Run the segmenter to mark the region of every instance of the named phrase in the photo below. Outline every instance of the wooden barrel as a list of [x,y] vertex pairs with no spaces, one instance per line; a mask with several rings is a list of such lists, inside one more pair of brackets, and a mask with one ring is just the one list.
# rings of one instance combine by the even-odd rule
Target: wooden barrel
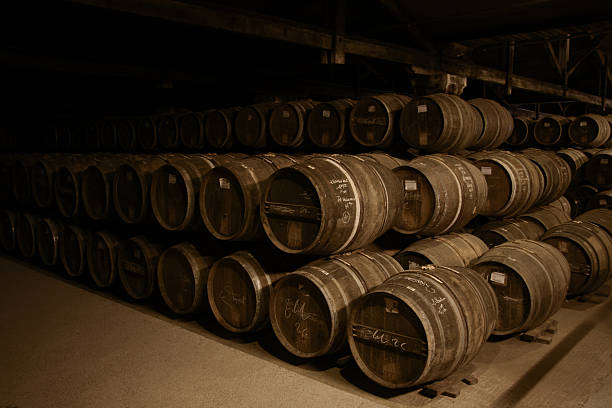
[[452,233],[445,235],[423,239],[415,242],[395,255],[394,258],[401,264],[404,269],[417,269],[421,266],[431,264],[439,266],[456,266],[467,267],[487,251],[488,247],[484,242],[477,237],[473,235],[465,233]]
[[400,166],[407,165],[409,164],[409,160],[399,158],[383,152],[377,151],[373,152],[363,153],[358,156],[367,160],[372,160],[392,170]]
[[235,333],[243,333],[257,331],[267,327],[270,299],[274,283],[283,276],[307,263],[304,257],[297,257],[283,253],[268,246],[252,247],[248,250],[243,250],[235,252],[216,261],[210,270],[207,286],[208,300],[215,318],[226,329]]
[[36,227],[36,245],[38,253],[44,264],[48,266],[53,266],[58,263],[60,250],[59,251],[60,240],[64,230],[64,225],[61,221],[49,218],[40,218]]
[[360,251],[349,254],[341,255],[315,261],[281,278],[274,287],[270,301],[270,320],[277,338],[290,353],[303,358],[315,357],[339,351],[346,343],[349,312],[355,301],[369,290],[385,281],[389,277],[402,271],[401,266],[391,257],[382,253],[367,251]]
[[571,212],[570,216],[574,218],[583,213],[587,210],[588,204],[598,191],[595,187],[588,185],[579,185],[577,186],[570,187],[566,193],[565,196],[570,204],[571,208]]
[[348,340],[352,354],[359,367],[370,379],[387,388],[403,388],[444,378],[473,359],[495,327],[498,309],[494,292],[486,282],[472,270],[460,267],[429,266],[416,270],[404,272],[393,276],[360,299],[350,313]]
[[572,221],[553,228],[545,233],[542,237],[542,241],[554,246],[565,256],[571,268],[571,278],[569,286],[568,295],[572,296],[590,293],[595,291],[604,284],[609,277],[612,266],[612,238],[604,229],[592,223],[585,221]]
[[36,156],[19,156],[12,164],[10,169],[11,177],[11,185],[14,200],[21,207],[29,207],[32,201],[31,176],[31,169]]
[[568,126],[568,136],[571,141],[578,146],[593,147],[599,147],[604,145],[610,139],[611,133],[611,128],[610,124],[606,118],[600,115],[594,114],[585,114],[575,118]]
[[11,156],[0,156],[0,185],[4,187],[0,189],[0,205],[3,209],[10,205],[13,198],[12,175],[12,169],[14,162],[14,158]]
[[75,156],[71,158],[67,158],[67,164],[59,166],[55,174],[54,185],[55,202],[60,213],[67,218],[72,218],[77,216],[81,211],[81,191],[82,175],[95,160],[92,156]]
[[302,146],[305,140],[305,135],[306,119],[309,113],[318,103],[309,99],[306,100],[294,101],[278,105],[273,108],[269,117],[269,130],[272,140],[279,146],[295,148]]
[[205,115],[201,112],[190,112],[181,116],[179,122],[179,133],[181,142],[184,147],[190,150],[204,150],[206,143],[204,132]]
[[228,162],[211,170],[203,179],[200,191],[199,203],[200,213],[206,227],[215,238],[223,240],[239,240],[246,241],[261,238],[263,231],[260,216],[260,203],[263,196],[265,184],[275,171],[296,164],[297,160],[288,155],[268,153],[249,157],[238,162]]
[[74,278],[84,276],[87,271],[87,253],[88,247],[92,238],[92,232],[86,229],[68,223],[61,235],[60,240],[60,256],[64,269],[69,276]]
[[126,160],[128,156],[114,156],[114,157],[94,162],[81,174],[81,194],[83,207],[87,215],[92,219],[97,221],[108,220],[112,219],[115,214],[112,196],[114,179],[121,164]]
[[612,208],[612,190],[605,190],[596,193],[590,200],[587,205],[587,209],[592,210],[590,209],[605,208]]
[[103,121],[100,137],[100,145],[102,150],[111,152],[117,150],[118,148],[117,122],[111,119],[107,119]]
[[40,158],[32,165],[30,178],[33,201],[40,208],[46,209],[47,208],[52,207],[55,202],[54,187],[54,183],[55,175],[62,160],[62,156],[44,156]]
[[180,140],[179,135],[179,121],[180,115],[174,114],[166,114],[159,117],[157,123],[157,130],[158,144],[160,149],[165,151],[174,150],[178,148]]
[[537,149],[527,149],[520,152],[525,156],[529,158],[538,168],[544,177],[544,192],[542,198],[537,202],[540,204],[547,204],[561,197],[569,187],[572,181],[571,168],[565,161],[556,154],[552,152],[544,151]]
[[326,254],[346,252],[360,248],[372,242],[390,228],[395,221],[401,206],[401,186],[396,176],[388,169],[374,162],[361,159],[357,156],[339,155],[316,155],[291,167],[278,170],[271,176],[264,191],[260,208],[260,214],[263,227],[269,239],[281,250],[288,253],[297,253]]
[[157,266],[159,258],[162,252],[162,248],[158,245],[149,241],[146,236],[140,235],[121,242],[118,252],[117,265],[119,276],[124,289],[133,299],[140,300],[150,298],[154,293],[157,287]]
[[455,95],[443,94],[434,94],[428,96],[416,98],[411,101],[403,108],[400,118],[400,124],[401,134],[405,142],[412,147],[429,152],[449,152],[462,150],[470,147],[481,133],[481,120],[475,109],[467,102]]
[[412,100],[407,96],[393,93],[362,97],[351,109],[349,117],[349,129],[354,140],[359,144],[366,147],[372,147],[385,148],[390,147],[393,143],[400,135],[400,130],[397,122],[402,110]]
[[323,149],[340,149],[345,146],[348,138],[349,118],[351,109],[354,107],[357,101],[350,99],[339,99],[316,105],[310,112],[307,119],[306,127],[309,140],[316,146]]
[[403,206],[394,226],[395,231],[405,234],[411,234],[434,235],[454,231],[466,225],[481,209],[485,202],[487,187],[484,178],[471,163],[466,160],[456,157],[447,155],[432,155],[419,157],[411,161],[406,165],[397,167],[393,171],[403,184]]
[[120,150],[124,152],[132,152],[138,149],[137,130],[136,132],[137,125],[135,121],[131,119],[127,118],[123,118],[118,120],[116,125],[117,139],[117,143]]
[[481,274],[489,283],[493,289],[498,301],[499,311],[496,328],[493,333],[497,335],[504,335],[525,331],[539,326],[560,309],[566,296],[570,280],[570,266],[564,256],[554,247],[543,242],[528,240],[518,240],[510,242],[506,242],[491,249],[480,258],[471,268]]
[[112,286],[118,281],[117,262],[118,251],[120,243],[120,239],[111,233],[106,231],[97,231],[92,236],[87,249],[87,257],[89,272],[95,284],[101,288],[108,288]]
[[573,181],[575,184],[577,179],[582,179],[579,176],[579,171],[582,167],[582,166],[588,162],[588,157],[583,151],[571,148],[562,149],[557,152],[557,156],[558,155],[569,165]]
[[242,146],[254,148],[260,148],[266,146],[269,132],[268,125],[272,111],[279,103],[262,103],[245,107],[236,114],[234,124],[236,139]]
[[601,190],[612,188],[612,149],[606,149],[600,151],[589,159],[589,160],[584,167],[584,179],[586,183],[595,187]]
[[113,181],[113,191],[112,196],[115,210],[118,216],[125,222],[129,224],[133,224],[143,222],[149,217],[150,211],[150,201],[149,194],[152,176],[154,172],[167,162],[159,156],[138,156],[127,162],[120,165]]
[[205,131],[206,140],[209,146],[215,149],[228,150],[232,148],[234,144],[235,133],[234,126],[234,121],[237,114],[241,108],[237,107],[232,108],[215,110],[210,111],[206,116]]
[[543,227],[545,231],[546,231],[558,225],[571,221],[571,219],[566,213],[561,210],[557,208],[551,207],[541,207],[528,212],[523,214],[518,217],[524,219],[530,220],[539,224]]
[[581,151],[586,155],[589,160],[594,156],[604,150],[606,150],[606,149],[605,145],[604,148],[594,148],[582,149]]
[[514,148],[524,148],[528,147],[532,144],[533,140],[533,130],[535,123],[535,121],[526,117],[513,117],[513,130],[509,138],[505,141],[505,145]]
[[24,258],[33,258],[36,254],[36,227],[38,223],[38,217],[34,215],[26,213],[21,213],[18,217],[16,225],[16,234],[15,234],[19,251]]
[[533,130],[534,140],[540,145],[544,147],[560,147],[567,143],[567,130],[570,120],[562,116],[550,115],[539,119],[536,123]]
[[16,236],[17,224],[19,217],[17,213],[13,211],[7,210],[2,210],[0,213],[0,243],[2,247],[5,252],[12,252],[16,249],[17,245],[17,240]]
[[202,255],[192,243],[185,242],[166,249],[161,255],[158,262],[157,273],[159,288],[163,298],[168,307],[175,313],[183,315],[200,311],[205,301],[205,287],[210,269],[214,262],[214,258]]
[[480,149],[495,149],[504,143],[512,134],[514,127],[514,122],[512,116],[509,111],[497,102],[489,99],[479,98],[467,101],[475,108],[482,119],[483,124],[483,128],[477,139],[472,144],[470,148],[475,150]]
[[612,236],[612,210],[607,208],[599,208],[597,209],[593,209],[585,212],[576,217],[576,221],[580,221],[589,222],[597,225],[604,229],[608,234]]
[[493,221],[482,226],[474,232],[474,235],[481,239],[490,249],[505,242],[523,239],[534,240],[538,240],[545,231],[544,227],[539,223],[526,219],[503,219],[505,220]]
[[565,196],[561,196],[561,197],[545,206],[544,207],[544,208],[551,207],[555,208],[559,210],[565,214],[569,219],[573,218],[572,215],[572,207],[569,201]]
[[154,117],[145,116],[137,119],[136,124],[136,135],[138,144],[143,151],[147,151],[149,152],[158,149],[158,139],[156,122]]

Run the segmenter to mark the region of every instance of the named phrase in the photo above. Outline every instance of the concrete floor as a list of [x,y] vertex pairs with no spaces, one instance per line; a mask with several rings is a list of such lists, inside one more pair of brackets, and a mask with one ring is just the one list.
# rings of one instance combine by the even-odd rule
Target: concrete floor
[[0,257],[0,408],[31,407],[388,407],[487,407],[612,407],[612,301],[608,298],[601,304],[568,302],[557,315],[559,330],[551,345],[520,342],[516,337],[487,343],[475,361],[478,384],[463,387],[458,399],[445,397],[427,398],[417,391],[387,392],[369,383],[352,363],[340,368],[326,359],[304,362],[287,355],[269,332],[250,338],[239,338],[224,333],[209,315],[197,321],[173,318],[161,307],[133,303],[119,293],[99,292],[86,283],[66,280],[59,273],[35,267],[10,257]]

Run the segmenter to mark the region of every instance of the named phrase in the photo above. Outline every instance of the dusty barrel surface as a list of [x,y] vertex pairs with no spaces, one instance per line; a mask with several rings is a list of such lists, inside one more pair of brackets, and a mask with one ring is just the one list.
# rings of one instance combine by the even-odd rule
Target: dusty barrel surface
[[574,183],[577,178],[581,178],[579,172],[583,165],[588,162],[588,157],[583,151],[571,148],[557,150],[557,155],[567,162],[570,168],[573,181]]
[[562,116],[552,115],[539,119],[536,123],[533,132],[535,141],[540,145],[544,147],[556,147],[564,145],[567,141],[567,130],[570,120]]
[[431,266],[394,275],[358,301],[351,313],[349,325],[349,345],[354,358],[361,370],[371,379],[381,385],[390,388],[403,388],[444,378],[473,359],[494,329],[498,312],[495,294],[485,280],[470,269],[459,267],[436,267]]
[[16,238],[19,251],[24,258],[33,258],[36,254],[36,227],[38,223],[38,217],[34,215],[25,213],[21,213],[18,217],[16,227]]
[[599,189],[607,189],[612,188],[612,149],[606,149],[598,152],[590,158],[584,167],[584,178],[587,183]]
[[211,148],[222,150],[228,150],[233,148],[235,136],[234,121],[237,114],[241,108],[237,107],[232,108],[213,110],[207,113],[205,123],[205,135],[207,143]]
[[278,103],[263,103],[245,107],[238,112],[235,118],[234,123],[236,139],[242,146],[256,148],[260,148],[266,146],[269,133],[269,124],[270,116],[274,108],[278,106]]
[[62,160],[61,156],[54,155],[52,156],[44,156],[38,159],[32,166],[30,179],[33,201],[40,208],[47,208],[52,207],[55,202],[54,187],[54,182],[55,174],[57,171]]
[[181,144],[186,148],[192,150],[202,150],[205,148],[206,142],[204,131],[205,123],[205,113],[201,112],[190,112],[181,116],[179,120],[179,133]]
[[92,232],[86,229],[70,224],[65,227],[60,239],[60,256],[65,272],[71,277],[79,277],[84,276],[87,272],[87,252],[89,244],[92,238]]
[[565,196],[561,196],[561,197],[545,206],[542,208],[551,208],[549,207],[555,208],[559,210],[563,213],[570,219],[572,218],[572,209],[571,205],[569,201]]
[[554,247],[543,242],[527,240],[518,240],[504,243],[491,249],[480,258],[472,267],[477,272],[481,274],[489,283],[493,289],[498,301],[499,311],[496,328],[493,333],[497,335],[503,335],[525,331],[539,326],[560,309],[566,296],[570,280],[570,267],[564,256]]
[[611,135],[611,129],[610,124],[606,118],[600,115],[594,114],[587,114],[576,117],[568,126],[568,136],[571,141],[577,145],[588,147],[600,147],[607,143]]
[[125,222],[129,224],[139,223],[144,221],[150,216],[150,192],[151,180],[154,172],[166,163],[166,160],[157,156],[137,156],[120,165],[115,175],[113,182],[113,189],[112,196],[115,210],[118,216]]
[[241,156],[233,154],[217,155],[192,154],[190,155],[175,155],[167,158],[167,163],[158,168],[152,175],[150,192],[151,206],[156,219],[163,228],[173,231],[187,230],[199,220],[197,203],[203,179],[210,170],[220,164],[239,160]]
[[472,145],[481,133],[482,122],[475,109],[467,102],[455,95],[441,94],[434,94],[413,99],[402,110],[400,120],[401,135],[406,143],[412,147],[429,152],[452,152],[465,149]]
[[275,106],[270,113],[269,122],[269,130],[271,138],[276,144],[280,146],[297,148],[303,145],[305,140],[306,120],[309,113],[318,103],[309,99],[304,100],[289,102]]
[[132,152],[138,149],[137,131],[137,124],[133,119],[129,118],[123,118],[117,121],[116,129],[117,135],[117,143],[120,150],[124,152]]
[[183,315],[200,311],[205,301],[205,292],[209,271],[214,262],[214,258],[202,255],[194,245],[188,242],[184,242],[168,248],[162,253],[159,259],[157,269],[157,278],[160,291],[166,305],[175,313]]
[[352,108],[349,115],[349,129],[354,140],[359,144],[363,146],[385,148],[390,147],[393,143],[400,135],[400,130],[398,124],[398,120],[403,108],[411,101],[410,97],[403,95],[390,93],[361,98]]
[[544,229],[546,231],[558,225],[571,221],[571,218],[566,213],[559,209],[554,207],[542,207],[523,214],[518,217],[520,218],[529,220],[537,223],[541,225]]
[[0,213],[0,243],[4,251],[9,252],[13,252],[17,247],[17,238],[16,236],[17,224],[19,216],[18,213],[8,210],[2,210]]
[[360,157],[367,160],[371,160],[380,164],[392,170],[400,166],[407,165],[409,162],[409,160],[396,157],[386,153],[378,151],[374,151],[376,152],[371,152],[359,154],[359,158]]
[[274,331],[281,344],[290,352],[298,357],[309,358],[324,355],[340,350],[346,343],[348,314],[355,301],[370,289],[378,285],[391,276],[402,271],[401,266],[391,257],[385,254],[368,251],[360,251],[351,254],[341,255],[315,261],[281,278],[274,287],[270,301],[270,319]]
[[297,160],[287,155],[270,153],[253,156],[237,161],[229,161],[211,170],[203,179],[199,199],[199,208],[204,224],[214,237],[223,240],[252,240],[261,237],[263,231],[260,218],[260,204],[266,183],[275,171],[296,164]]
[[443,234],[463,227],[482,209],[487,199],[487,185],[485,179],[475,166],[466,160],[451,155],[431,155],[419,157],[402,166],[397,167],[393,171],[397,177],[401,180],[403,189],[403,206],[394,226],[396,231],[406,234],[419,233],[425,235]]
[[482,131],[470,147],[472,149],[493,149],[498,147],[504,143],[512,134],[514,127],[514,121],[509,111],[497,102],[489,99],[481,98],[477,98],[467,101],[476,109],[482,120],[483,124]]
[[595,224],[585,221],[572,221],[553,228],[545,233],[541,240],[557,248],[567,260],[571,268],[571,277],[568,294],[572,296],[590,293],[595,291],[604,284],[609,277],[612,266],[612,238],[604,229]]
[[308,137],[313,144],[318,147],[328,149],[340,149],[345,146],[348,138],[350,112],[357,101],[350,99],[339,99],[328,102],[324,102],[317,105],[311,110],[308,116],[306,126]]
[[476,236],[465,233],[453,233],[425,239],[417,241],[395,255],[394,258],[406,269],[417,269],[421,266],[431,264],[438,266],[454,266],[467,267],[487,251],[488,247],[483,241]]
[[114,179],[120,166],[128,158],[124,156],[113,157],[90,164],[88,168],[81,174],[81,194],[83,207],[87,215],[92,219],[98,221],[112,219],[115,213],[114,211],[112,195]]
[[101,288],[108,288],[112,286],[118,281],[117,262],[117,258],[120,241],[119,237],[107,231],[98,231],[93,234],[89,242],[87,250],[88,269],[91,277],[96,285]]
[[401,206],[401,186],[396,176],[388,169],[376,163],[347,155],[316,155],[291,167],[278,170],[271,176],[262,197],[260,208],[261,223],[268,237],[276,247],[287,253],[308,253],[324,255],[349,251],[360,248],[372,242],[390,228],[395,221]]
[[535,125],[535,121],[526,117],[513,117],[513,130],[509,138],[505,141],[505,145],[514,148],[523,148],[528,147],[532,144],[533,140],[533,129]]
[[136,236],[122,242],[119,248],[117,261],[119,277],[124,288],[131,297],[138,300],[146,299],[152,296],[157,286],[157,266],[159,258],[162,252],[162,248],[158,245],[152,242],[145,236]]
[[544,178],[544,190],[542,196],[537,202],[541,204],[547,204],[561,197],[569,187],[572,181],[572,176],[571,169],[567,162],[555,153],[536,149],[526,149],[520,153],[528,158],[538,167]]
[[157,149],[158,145],[158,135],[157,128],[154,117],[144,116],[146,117],[141,117],[136,120],[136,135],[138,144],[143,151],[152,151]]
[[506,219],[487,223],[473,233],[489,246],[489,248],[493,247],[508,241],[512,241],[521,239],[538,240],[545,231],[544,227],[539,223],[526,219]]
[[44,264],[48,266],[52,266],[57,264],[60,256],[60,242],[65,226],[61,221],[49,218],[40,218],[36,227],[36,245],[38,253]]

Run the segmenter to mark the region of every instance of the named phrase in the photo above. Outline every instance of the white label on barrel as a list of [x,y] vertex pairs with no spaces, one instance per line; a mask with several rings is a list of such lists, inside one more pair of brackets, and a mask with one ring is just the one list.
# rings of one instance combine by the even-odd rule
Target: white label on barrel
[[323,118],[330,118],[331,114],[331,111],[329,110],[323,110],[322,113]]
[[499,272],[491,272],[490,277],[490,281],[497,284],[505,286],[506,284],[507,276],[505,273]]
[[608,202],[604,199],[600,199],[602,200],[599,200],[599,205],[606,205],[607,203]]
[[417,190],[417,181],[415,180],[404,180],[404,190],[407,191],[413,191]]
[[171,174],[168,177],[168,183],[171,184],[176,184],[176,176]]
[[580,127],[584,127],[587,126],[587,122],[585,121],[581,121],[579,124]]
[[567,242],[563,241],[558,241],[557,246],[560,252],[565,253],[569,252],[568,251],[568,247]]
[[547,128],[551,126],[550,123],[545,122],[543,125],[543,126]]
[[422,266],[421,265],[415,262],[411,261],[409,261],[408,269],[412,270],[414,269],[418,269]]
[[376,107],[373,105],[369,105],[368,107],[368,111],[369,113],[373,113],[376,112]]
[[490,175],[492,174],[491,167],[482,167],[481,169],[481,173],[484,175]]
[[606,158],[604,158],[600,160],[600,163],[603,164],[608,164],[608,159]]
[[290,116],[290,112],[286,110],[283,110],[282,113],[282,117],[285,118],[289,118]]
[[384,298],[385,304],[385,311],[388,313],[395,314],[399,314],[398,303],[398,301],[392,299],[386,298]]
[[230,188],[230,182],[228,179],[224,178],[220,178],[219,181],[219,187],[222,189],[229,190]]
[[417,113],[426,113],[427,111],[427,105],[418,105],[417,108]]

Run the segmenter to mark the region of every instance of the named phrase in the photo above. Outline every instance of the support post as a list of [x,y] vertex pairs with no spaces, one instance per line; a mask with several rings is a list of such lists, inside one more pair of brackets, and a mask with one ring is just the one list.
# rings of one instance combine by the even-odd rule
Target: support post
[[512,93],[512,80],[514,64],[515,48],[515,42],[510,40],[507,44],[507,57],[506,80],[506,95],[510,96]]

